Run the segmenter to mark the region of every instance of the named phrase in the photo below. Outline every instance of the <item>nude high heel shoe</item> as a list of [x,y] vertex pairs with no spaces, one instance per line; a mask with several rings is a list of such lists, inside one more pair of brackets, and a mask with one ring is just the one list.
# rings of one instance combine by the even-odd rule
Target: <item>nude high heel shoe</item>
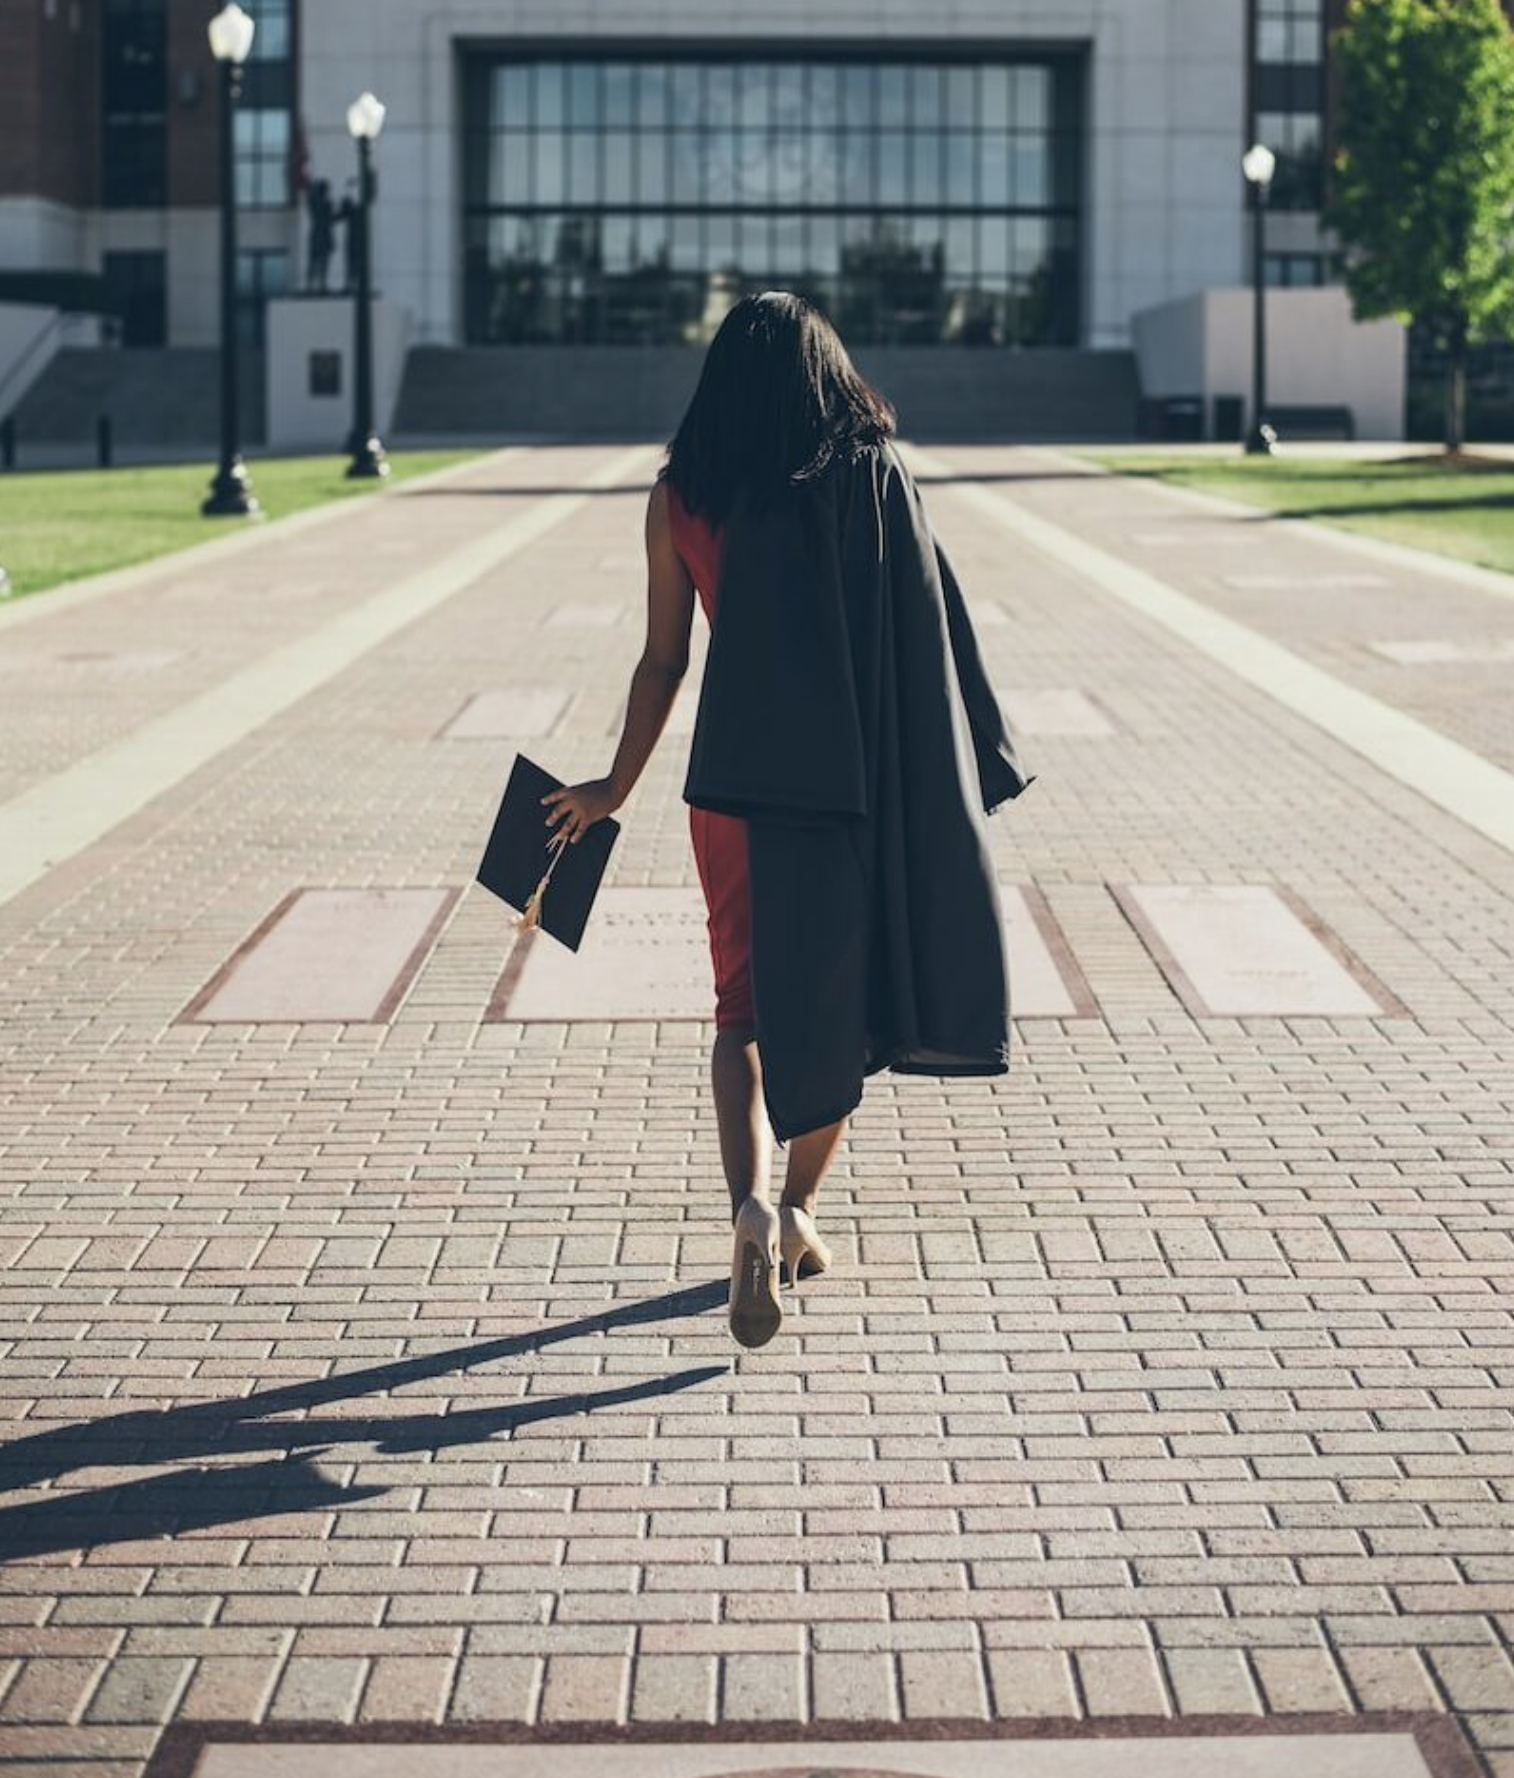
[[780,1219],[769,1203],[750,1197],[741,1206],[735,1219],[732,1271],[729,1299],[729,1322],[732,1335],[743,1347],[758,1348],[771,1340],[781,1324],[783,1310],[779,1299]]
[[808,1212],[796,1206],[781,1204],[779,1208],[781,1251],[789,1282],[793,1284],[802,1278],[826,1271],[832,1263],[832,1255]]

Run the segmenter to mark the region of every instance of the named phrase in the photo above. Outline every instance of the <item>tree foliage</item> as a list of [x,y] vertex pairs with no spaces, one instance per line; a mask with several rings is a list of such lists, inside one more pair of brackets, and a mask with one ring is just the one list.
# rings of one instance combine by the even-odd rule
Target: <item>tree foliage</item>
[[1468,341],[1514,329],[1514,34],[1498,0],[1352,0],[1334,44],[1342,83],[1332,195],[1327,217],[1346,250],[1346,283],[1358,318],[1386,316],[1433,325],[1449,348],[1454,389],[1448,402],[1448,444],[1460,444],[1461,375]]

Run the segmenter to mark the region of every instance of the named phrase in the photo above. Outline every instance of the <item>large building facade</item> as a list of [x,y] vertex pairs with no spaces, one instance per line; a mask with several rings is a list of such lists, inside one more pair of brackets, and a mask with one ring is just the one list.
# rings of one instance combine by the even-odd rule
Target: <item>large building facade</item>
[[[1123,349],[1141,312],[1251,278],[1242,150],[1258,137],[1277,152],[1265,275],[1276,286],[1326,285],[1335,271],[1319,219],[1329,141],[1328,37],[1345,0],[770,0],[762,8],[705,0],[242,0],[258,27],[236,125],[242,343],[260,345],[268,302],[310,283],[310,194],[322,185],[340,205],[355,172],[345,109],[363,88],[385,101],[374,240],[376,282],[414,347],[673,348],[704,343],[740,292],[779,285],[812,295],[856,348]],[[216,338],[217,83],[204,35],[213,0],[8,0],[0,9],[0,303],[24,294],[106,312],[112,338],[127,347],[212,345]]]
[[[339,197],[353,168],[344,110],[364,86],[388,104],[376,246],[379,284],[410,311],[418,342],[663,343],[702,337],[729,290],[780,284],[814,293],[859,340],[1020,346],[1123,344],[1135,309],[1247,276],[1239,154],[1254,129],[1280,153],[1273,277],[1291,283],[1327,275],[1316,223],[1324,120],[1324,0],[933,0],[780,0],[758,9],[710,0],[678,7],[651,0],[503,0],[421,6],[396,0],[245,0],[259,27],[238,120],[238,179],[249,328],[260,298],[303,281],[307,183],[325,176]],[[215,81],[203,34],[210,0],[7,0],[0,24],[0,268],[99,289],[132,343],[198,344],[214,337]]]
[[812,292],[859,344],[1098,345],[1126,342],[1130,313],[1153,300],[1244,275],[1244,234],[1238,158],[1246,128],[1247,57],[1245,0],[1072,0],[919,6],[899,0],[788,0],[756,9],[728,4],[450,5],[425,11],[400,0],[363,0],[373,58],[353,63],[350,4],[326,0],[307,8],[301,69],[312,162],[341,164],[340,113],[356,77],[383,91],[394,125],[384,142],[383,280],[416,318],[417,338],[430,341],[697,341],[735,291],[777,285]]

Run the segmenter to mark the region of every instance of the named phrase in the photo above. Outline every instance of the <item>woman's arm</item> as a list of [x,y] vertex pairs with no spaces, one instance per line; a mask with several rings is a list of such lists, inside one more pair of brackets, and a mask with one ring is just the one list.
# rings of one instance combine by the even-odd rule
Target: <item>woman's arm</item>
[[576,844],[590,825],[621,806],[636,784],[662,732],[687,668],[695,591],[690,574],[673,543],[666,481],[658,481],[651,491],[645,521],[648,580],[647,632],[643,651],[632,676],[621,738],[608,776],[552,792],[543,801],[553,807],[547,825],[564,823],[571,842]]

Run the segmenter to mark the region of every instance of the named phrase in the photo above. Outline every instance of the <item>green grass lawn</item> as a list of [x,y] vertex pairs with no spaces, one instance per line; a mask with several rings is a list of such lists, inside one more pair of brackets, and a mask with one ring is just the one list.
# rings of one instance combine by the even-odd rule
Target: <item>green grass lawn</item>
[[[9,570],[12,597],[23,596],[66,581],[153,558],[257,524],[255,520],[202,517],[199,509],[215,470],[212,462],[201,464],[0,474],[0,565]],[[372,496],[384,484],[345,480],[345,456],[258,459],[248,466],[256,495],[268,518],[276,518],[337,499]],[[391,457],[390,485],[477,454],[467,451],[400,452]]]
[[1315,520],[1514,573],[1514,463],[1466,461],[1447,463],[1432,455],[1413,455],[1377,461],[1334,458],[1297,459],[1089,453],[1105,467],[1179,487],[1231,498],[1272,510],[1280,516]]

